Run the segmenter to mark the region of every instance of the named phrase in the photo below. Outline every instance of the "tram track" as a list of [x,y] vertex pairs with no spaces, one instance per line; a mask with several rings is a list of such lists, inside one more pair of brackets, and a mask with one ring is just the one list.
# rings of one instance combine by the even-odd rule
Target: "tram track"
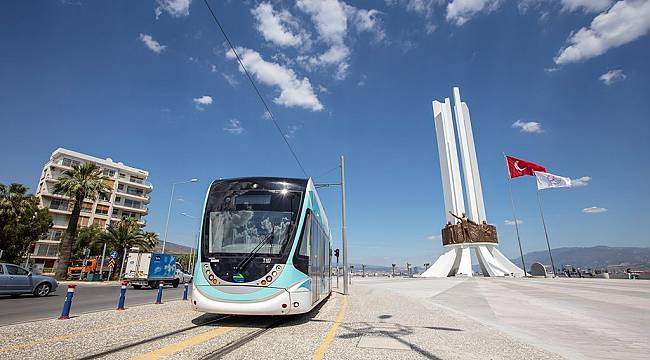
[[185,327],[177,330],[172,331],[159,335],[126,344],[117,346],[101,352],[78,358],[76,360],[90,360],[120,352],[134,347],[146,344],[179,334],[208,325],[214,324],[232,317],[231,315],[226,315],[210,320],[203,322],[203,323]]
[[251,332],[239,339],[231,342],[220,348],[202,357],[201,360],[213,360],[220,359],[224,356],[238,349],[264,334],[269,331],[285,323],[289,320],[287,317],[283,317],[276,320],[264,327],[260,329]]

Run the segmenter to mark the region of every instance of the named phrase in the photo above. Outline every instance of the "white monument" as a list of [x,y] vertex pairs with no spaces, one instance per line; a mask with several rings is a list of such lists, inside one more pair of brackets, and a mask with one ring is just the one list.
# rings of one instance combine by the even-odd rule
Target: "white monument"
[[467,199],[465,203],[460,172],[455,132],[452,117],[451,103],[449,98],[445,98],[444,104],[438,101],[432,101],[442,180],[447,226],[443,231],[443,244],[445,251],[430,268],[423,273],[422,277],[472,276],[472,269],[470,249],[474,250],[480,267],[484,276],[524,276],[524,272],[504,256],[497,248],[496,229],[487,223],[479,172],[469,112],[467,104],[461,101],[459,87],[453,87],[454,113],[460,151],[462,159],[463,177]]

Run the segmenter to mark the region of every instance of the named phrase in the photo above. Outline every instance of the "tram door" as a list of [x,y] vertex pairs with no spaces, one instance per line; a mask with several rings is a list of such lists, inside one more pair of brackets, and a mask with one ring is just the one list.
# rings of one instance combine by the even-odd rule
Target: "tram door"
[[311,243],[309,261],[309,269],[311,280],[312,304],[318,301],[320,294],[320,276],[319,272],[320,268],[320,253],[321,249],[320,242],[320,229],[316,220],[312,216],[312,220],[310,236]]

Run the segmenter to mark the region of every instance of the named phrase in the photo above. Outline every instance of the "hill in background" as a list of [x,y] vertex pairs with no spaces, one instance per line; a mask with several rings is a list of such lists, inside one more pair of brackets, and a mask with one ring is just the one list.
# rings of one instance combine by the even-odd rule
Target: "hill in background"
[[[167,253],[174,254],[178,255],[189,254],[192,252],[192,248],[188,246],[178,244],[171,242],[167,241],[165,247],[165,252]],[[155,247],[153,251],[156,252],[161,252],[162,248],[162,244],[160,241],[156,247]]]
[[[619,247],[596,246],[592,247],[571,247],[552,249],[553,259],[556,267],[560,267],[564,265],[571,265],[577,268],[586,269],[605,269],[609,266],[616,266],[629,267],[637,270],[650,269],[650,248],[634,247]],[[528,267],[535,262],[539,262],[545,265],[550,265],[550,261],[548,251],[536,251],[524,254],[526,265]],[[521,265],[521,256],[511,261],[517,265]]]

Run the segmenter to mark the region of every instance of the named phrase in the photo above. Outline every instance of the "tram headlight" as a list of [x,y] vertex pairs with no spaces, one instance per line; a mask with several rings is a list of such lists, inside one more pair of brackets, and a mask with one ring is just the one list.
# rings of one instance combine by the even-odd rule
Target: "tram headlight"
[[270,283],[273,279],[272,276],[267,276],[266,279],[266,281]]
[[263,280],[259,283],[264,286],[267,284],[266,280]]
[[274,271],[270,274],[274,277],[278,274],[276,273],[278,272]]

